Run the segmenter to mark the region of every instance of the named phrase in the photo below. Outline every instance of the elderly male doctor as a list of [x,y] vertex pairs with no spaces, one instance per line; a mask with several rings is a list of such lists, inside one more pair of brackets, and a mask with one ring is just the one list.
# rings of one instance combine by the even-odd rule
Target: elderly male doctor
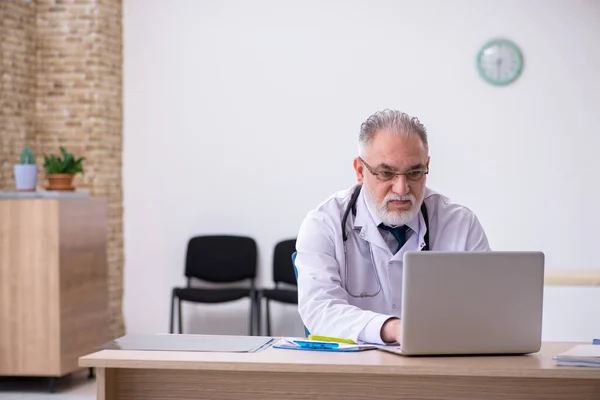
[[475,214],[469,209],[426,187],[426,176],[429,171],[428,143],[426,129],[417,119],[395,110],[384,110],[371,116],[362,124],[359,136],[359,156],[353,161],[358,184],[333,195],[308,214],[302,224],[297,238],[295,262],[298,274],[298,306],[300,315],[306,327],[312,334],[345,338],[381,344],[400,342],[402,273],[403,255],[406,251],[485,251],[490,250],[485,232]]

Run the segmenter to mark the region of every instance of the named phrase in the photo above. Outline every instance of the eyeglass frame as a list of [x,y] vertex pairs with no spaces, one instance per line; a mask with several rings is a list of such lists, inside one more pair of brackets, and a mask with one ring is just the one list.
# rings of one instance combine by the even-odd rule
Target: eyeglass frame
[[[425,175],[429,174],[429,167],[427,166],[425,170],[420,169],[414,170],[410,170],[404,173],[400,173],[389,171],[393,176],[389,178],[381,178],[382,174],[383,173],[374,171],[372,167],[368,165],[362,157],[358,156],[358,158],[372,175],[378,178],[380,181],[385,182],[395,181],[399,176],[404,176],[408,182],[418,182],[422,180],[425,176]],[[419,172],[423,174],[420,177],[415,179],[413,178],[409,178],[407,174],[412,172]]]

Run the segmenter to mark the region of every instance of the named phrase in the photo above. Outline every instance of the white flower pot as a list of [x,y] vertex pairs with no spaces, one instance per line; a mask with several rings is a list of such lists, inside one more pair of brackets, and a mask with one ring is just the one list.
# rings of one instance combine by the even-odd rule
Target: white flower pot
[[36,164],[19,164],[14,166],[15,183],[17,191],[35,191],[37,186],[37,180],[38,170]]

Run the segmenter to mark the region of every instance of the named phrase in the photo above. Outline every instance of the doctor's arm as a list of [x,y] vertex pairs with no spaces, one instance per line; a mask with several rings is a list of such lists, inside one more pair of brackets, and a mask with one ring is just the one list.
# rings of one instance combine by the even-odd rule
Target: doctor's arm
[[296,245],[297,250],[296,265],[298,276],[298,309],[301,317],[306,327],[312,334],[345,338],[356,341],[361,340],[374,343],[393,342],[399,335],[399,320],[383,314],[361,309],[348,303],[348,295],[342,284],[340,273],[340,264],[336,258],[335,249],[335,232],[332,221],[328,220],[328,216],[320,213],[315,213],[308,216],[303,223],[299,232]]

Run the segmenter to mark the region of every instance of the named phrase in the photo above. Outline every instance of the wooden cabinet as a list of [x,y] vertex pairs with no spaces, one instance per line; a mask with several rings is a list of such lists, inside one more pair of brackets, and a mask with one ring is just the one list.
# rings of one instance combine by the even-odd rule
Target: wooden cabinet
[[78,370],[78,358],[92,352],[100,345],[109,341],[106,234],[107,204],[104,199],[74,198],[0,198],[0,376],[40,376],[59,377]]

